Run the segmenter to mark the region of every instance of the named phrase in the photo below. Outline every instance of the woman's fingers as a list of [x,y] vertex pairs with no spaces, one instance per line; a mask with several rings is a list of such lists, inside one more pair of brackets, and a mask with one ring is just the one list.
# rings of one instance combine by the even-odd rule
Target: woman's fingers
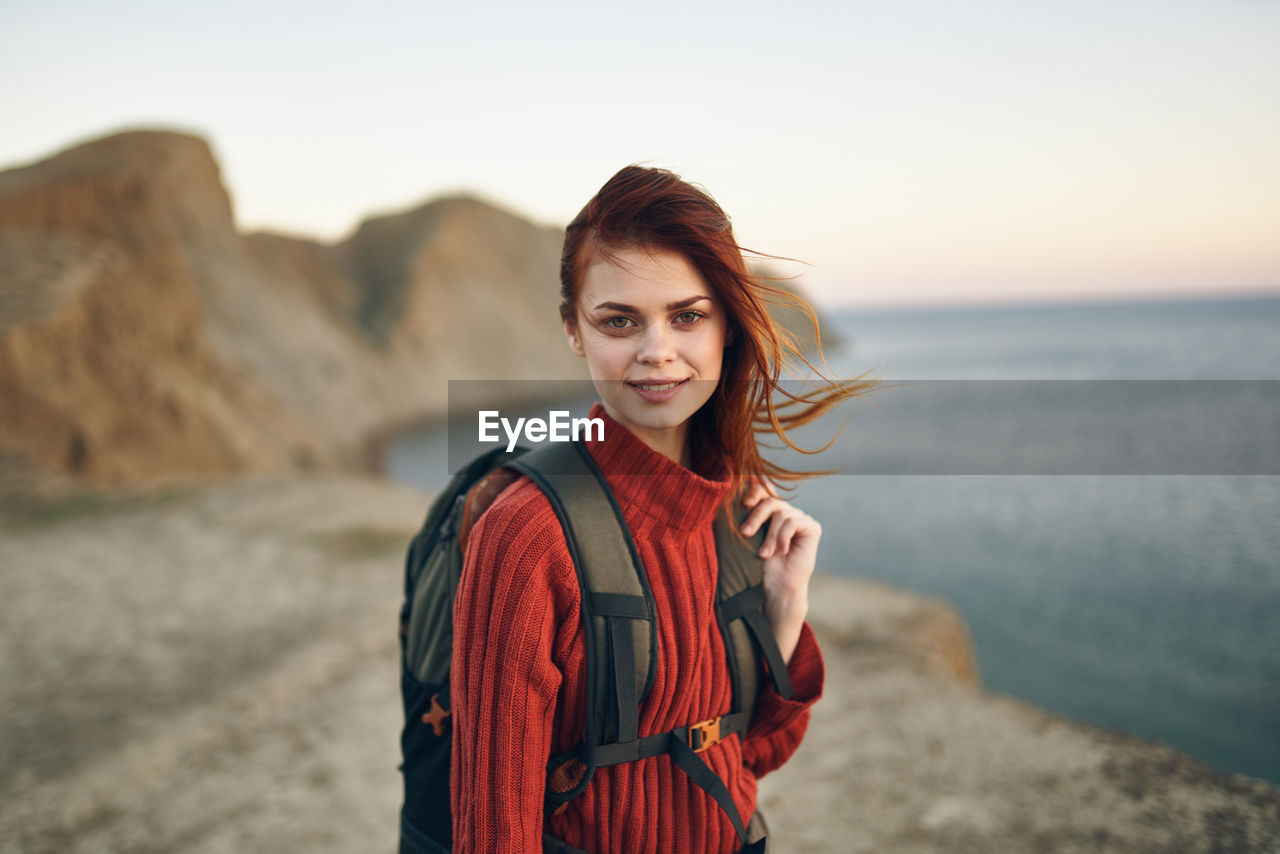
[[752,536],[769,517],[786,505],[778,499],[770,498],[764,498],[756,502],[741,527],[742,533],[747,536]]
[[753,479],[752,484],[743,498],[743,504],[748,507],[752,507],[762,500],[773,496],[770,490],[758,480]]
[[777,546],[780,554],[789,554],[792,542],[798,528],[799,520],[798,516],[792,516],[785,520],[778,533]]
[[816,521],[787,502],[775,497],[762,495],[763,487],[757,480],[743,499],[743,503],[751,509],[741,527],[742,534],[750,537],[767,521],[769,525],[768,532],[758,552],[761,557],[768,558],[774,555],[791,555],[793,541],[798,537],[809,538],[816,542],[822,531]]
[[777,544],[778,536],[781,526],[775,520],[771,520],[769,531],[758,553],[762,557],[767,558],[771,556],[775,553]]
[[804,544],[812,544],[815,548],[822,532],[820,524],[814,519],[801,511],[792,508],[792,512],[773,519],[769,534],[760,552],[761,556],[766,558],[774,554],[790,555],[795,548]]
[[749,480],[750,485],[742,499],[744,506],[751,507],[760,501],[767,498],[778,498],[777,494],[774,490],[771,484],[762,478],[753,475]]

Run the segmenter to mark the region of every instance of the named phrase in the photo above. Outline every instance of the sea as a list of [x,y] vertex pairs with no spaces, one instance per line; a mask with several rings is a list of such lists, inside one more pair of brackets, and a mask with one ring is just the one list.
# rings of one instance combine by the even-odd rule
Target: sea
[[[791,500],[823,523],[819,568],[920,591],[954,604],[970,629],[983,685],[1064,716],[1178,748],[1215,768],[1280,783],[1280,296],[1045,305],[837,310],[826,315],[843,343],[827,350],[826,376],[872,376],[886,385],[796,433],[810,449],[837,437],[827,453],[773,457],[794,468],[842,468],[840,473],[800,482]],[[388,476],[434,491],[445,481],[446,428],[435,427],[398,437],[384,456]]]

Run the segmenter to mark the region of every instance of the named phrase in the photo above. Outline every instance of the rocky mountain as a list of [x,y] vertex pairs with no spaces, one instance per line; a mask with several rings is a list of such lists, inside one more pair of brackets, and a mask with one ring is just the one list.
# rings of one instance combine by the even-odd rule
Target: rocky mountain
[[[27,166],[0,172],[0,474],[12,484],[23,478],[56,476],[92,483],[121,485],[189,475],[360,466],[369,436],[444,411],[450,379],[586,379],[585,367],[565,348],[558,321],[558,269],[562,229],[542,227],[476,198],[445,197],[404,212],[366,218],[344,241],[328,244],[289,235],[239,232],[214,153],[203,139],[178,133],[137,130],[87,142]],[[796,317],[787,319],[802,340],[808,340]]]
[[207,145],[202,140],[170,134],[127,134],[80,146],[31,166],[0,173],[0,435],[7,451],[42,470],[93,482],[118,483],[151,479],[178,472],[189,474],[282,468],[308,461],[324,461],[330,453],[314,431],[269,392],[219,357],[206,331],[201,284],[210,258],[235,257],[242,240],[233,227],[230,203]]

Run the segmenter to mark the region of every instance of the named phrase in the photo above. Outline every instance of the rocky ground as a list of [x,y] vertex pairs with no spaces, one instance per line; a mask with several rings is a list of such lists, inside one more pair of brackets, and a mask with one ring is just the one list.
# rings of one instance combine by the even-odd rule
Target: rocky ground
[[[426,496],[367,478],[319,476],[306,479],[245,480],[104,498],[83,497],[17,508],[0,522],[0,850],[28,852],[393,852],[399,799],[396,613],[400,602],[401,550],[426,509]],[[761,802],[773,829],[774,852],[1272,852],[1280,850],[1280,790],[1257,780],[1214,772],[1169,749],[1055,718],[978,687],[962,624],[947,606],[879,584],[818,578],[812,617],[828,660],[828,686],[803,747],[786,767],[762,781]]]

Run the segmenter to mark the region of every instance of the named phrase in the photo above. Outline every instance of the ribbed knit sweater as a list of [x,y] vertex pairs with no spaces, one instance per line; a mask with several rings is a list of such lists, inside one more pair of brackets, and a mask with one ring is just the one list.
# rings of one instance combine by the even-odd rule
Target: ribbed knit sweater
[[[598,769],[584,792],[543,825],[547,758],[574,747],[583,738],[585,711],[585,644],[578,582],[559,522],[543,492],[524,475],[502,492],[468,533],[463,570],[455,605],[452,686],[453,751],[451,785],[455,852],[541,852],[543,831],[588,852],[734,852],[740,844],[727,813],[665,755]],[[595,403],[589,416],[605,420],[604,438],[587,446],[615,493],[649,578],[657,610],[658,665],[651,691],[640,705],[639,736],[663,732],[729,712],[732,688],[724,644],[715,619],[717,561],[711,522],[733,483],[724,465],[706,478],[651,449]],[[789,665],[794,699],[784,701],[765,680],[747,737],[730,736],[699,755],[726,783],[745,822],[755,811],[758,777],[782,765],[795,751],[807,728],[810,705],[820,697],[825,674],[821,654],[807,622]]]

